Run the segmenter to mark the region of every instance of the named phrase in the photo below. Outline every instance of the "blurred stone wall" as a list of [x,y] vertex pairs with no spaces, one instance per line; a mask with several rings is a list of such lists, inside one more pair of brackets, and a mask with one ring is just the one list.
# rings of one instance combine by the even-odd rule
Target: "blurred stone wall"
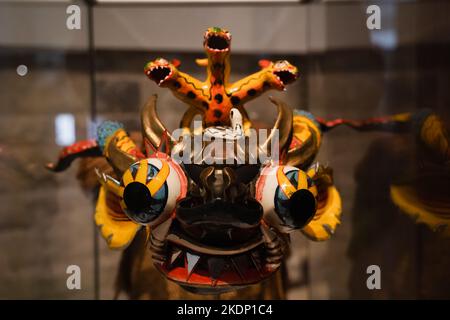
[[[2,205],[0,211],[0,271],[0,297],[5,298],[92,298],[93,284],[93,229],[91,200],[83,194],[76,181],[74,168],[61,175],[52,174],[44,169],[44,165],[56,156],[59,148],[55,143],[54,117],[60,113],[71,113],[75,116],[77,140],[86,138],[86,126],[89,115],[89,83],[82,64],[76,69],[66,69],[66,54],[62,52],[39,52],[35,54],[23,54],[19,52],[6,52],[2,49],[2,67],[0,71],[0,80],[3,85],[0,90],[1,115],[0,120],[0,195]],[[82,272],[82,291],[68,291],[66,285],[66,267],[72,264],[80,265]],[[28,65],[28,75],[21,77],[15,72],[18,64]]]

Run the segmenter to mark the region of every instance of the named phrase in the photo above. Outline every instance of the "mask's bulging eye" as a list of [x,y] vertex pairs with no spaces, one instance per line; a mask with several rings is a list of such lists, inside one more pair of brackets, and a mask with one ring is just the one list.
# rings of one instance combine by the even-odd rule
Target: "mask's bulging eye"
[[174,210],[177,199],[185,196],[186,190],[186,179],[180,167],[176,163],[162,159],[152,158],[142,160],[133,164],[123,175],[121,181],[121,185],[124,189],[121,204],[122,208],[129,218],[138,223],[154,225],[167,219]]
[[264,210],[264,220],[281,231],[288,232],[300,229],[307,225],[312,219],[316,212],[317,200],[316,202],[317,189],[312,180],[305,172],[294,167],[284,166],[268,167],[263,170],[256,184],[256,199],[261,202]]

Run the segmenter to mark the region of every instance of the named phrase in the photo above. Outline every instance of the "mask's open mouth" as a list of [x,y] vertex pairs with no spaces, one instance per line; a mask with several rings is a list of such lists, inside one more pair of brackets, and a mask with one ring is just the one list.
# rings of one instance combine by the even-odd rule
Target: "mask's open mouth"
[[284,86],[293,82],[297,79],[297,75],[294,73],[288,70],[282,70],[278,71],[274,71],[274,74],[281,83]]
[[262,216],[262,206],[255,200],[247,199],[246,203],[233,203],[219,199],[213,201],[205,204],[197,204],[196,198],[186,198],[178,203],[176,220],[177,220],[182,231],[184,233],[195,241],[212,247],[223,248],[231,247],[241,245],[246,242],[259,235],[259,227]]
[[163,84],[163,83],[171,77],[172,73],[172,69],[168,66],[161,66],[155,65],[157,66],[153,66],[146,70],[146,74],[150,79],[154,81],[159,85]]
[[205,44],[206,48],[210,51],[217,52],[224,52],[229,50],[231,41],[230,37],[225,34],[207,34],[205,38]]
[[275,270],[266,267],[265,263],[268,253],[261,230],[262,208],[258,201],[250,199],[245,203],[239,204],[218,200],[205,204],[199,204],[195,198],[187,198],[179,202],[177,209],[177,214],[167,238],[166,258],[164,263],[158,265],[159,270],[169,279],[175,281],[187,289],[199,293],[223,292],[258,282],[272,274]]

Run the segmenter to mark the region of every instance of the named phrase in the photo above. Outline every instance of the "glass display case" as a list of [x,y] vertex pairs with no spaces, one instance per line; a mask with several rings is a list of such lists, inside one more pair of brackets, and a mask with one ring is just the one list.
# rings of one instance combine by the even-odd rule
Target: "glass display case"
[[[181,60],[180,70],[200,79],[205,78],[205,69],[194,61],[204,57],[202,38],[207,27],[220,26],[232,33],[230,80],[235,81],[259,70],[259,60],[287,60],[299,69],[299,78],[284,91],[271,91],[245,105],[248,115],[255,127],[270,128],[277,113],[267,97],[281,98],[292,108],[305,110],[322,119],[368,119],[403,113],[419,113],[428,107],[448,125],[450,121],[449,65],[450,41],[449,2],[439,1],[316,1],[62,1],[4,1],[0,2],[0,77],[2,85],[0,96],[0,197],[2,204],[0,246],[0,298],[47,298],[70,299],[152,298],[167,299],[193,297],[167,281],[152,268],[150,256],[137,259],[138,244],[119,251],[109,250],[93,222],[96,194],[94,168],[105,164],[89,159],[75,162],[66,172],[55,174],[45,169],[45,164],[55,160],[60,149],[79,140],[95,138],[96,128],[105,120],[120,121],[130,132],[141,131],[139,112],[152,94],[158,94],[158,114],[170,132],[177,128],[186,106],[146,77],[142,70],[146,63],[159,57]],[[342,220],[332,238],[324,242],[311,241],[299,232],[290,233],[290,250],[281,268],[279,285],[263,284],[264,290],[243,292],[243,297],[258,298],[313,299],[449,298],[450,239],[444,233],[415,221],[391,200],[391,185],[405,174],[405,167],[417,169],[424,156],[416,144],[413,134],[355,130],[342,125],[323,134],[323,142],[316,160],[333,168],[334,182],[342,197]],[[435,186],[445,219],[450,220],[450,196],[445,188],[449,185],[448,163],[438,166]],[[81,288],[68,289],[70,266],[77,266],[81,272]],[[368,284],[372,266],[378,266],[381,273],[381,289],[369,289]],[[222,298],[218,293],[208,298]],[[159,290],[150,288],[156,282]],[[276,296],[267,293],[279,290]]]

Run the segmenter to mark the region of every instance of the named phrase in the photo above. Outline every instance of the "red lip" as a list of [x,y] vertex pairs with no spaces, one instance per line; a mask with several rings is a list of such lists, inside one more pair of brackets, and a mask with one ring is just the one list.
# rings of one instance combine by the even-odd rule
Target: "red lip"
[[271,275],[276,270],[269,270],[264,266],[263,259],[265,249],[262,244],[247,252],[233,255],[207,255],[193,251],[190,249],[178,247],[173,247],[171,258],[163,264],[156,264],[157,268],[169,279],[176,282],[189,290],[199,293],[210,293],[216,291],[222,291],[233,290],[237,287],[244,286],[257,283]]

